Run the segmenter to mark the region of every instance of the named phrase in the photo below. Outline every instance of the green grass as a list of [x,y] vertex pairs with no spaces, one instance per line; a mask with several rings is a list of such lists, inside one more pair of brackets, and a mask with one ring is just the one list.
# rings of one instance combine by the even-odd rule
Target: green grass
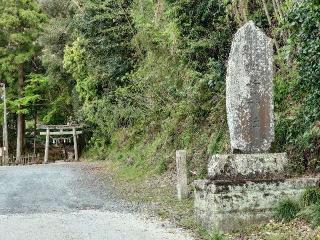
[[316,188],[308,188],[310,189],[306,189],[304,193],[302,194],[301,199],[300,201],[302,206],[305,207],[309,206],[318,202],[320,202],[320,190]]
[[300,210],[300,207],[298,202],[294,200],[290,199],[286,199],[281,201],[280,201],[278,205],[275,210],[275,218],[279,220],[283,220],[288,221],[293,220],[297,215]]
[[305,208],[299,213],[299,217],[304,219],[308,221],[314,227],[320,226],[320,202],[315,203]]
[[290,221],[296,218],[301,218],[307,220],[313,227],[320,226],[320,189],[316,188],[309,188],[304,191],[299,200],[299,202],[295,200],[291,199],[287,199],[280,201],[275,211],[275,217],[279,220]]
[[211,233],[210,240],[226,240],[226,238],[223,234],[216,230],[215,230]]

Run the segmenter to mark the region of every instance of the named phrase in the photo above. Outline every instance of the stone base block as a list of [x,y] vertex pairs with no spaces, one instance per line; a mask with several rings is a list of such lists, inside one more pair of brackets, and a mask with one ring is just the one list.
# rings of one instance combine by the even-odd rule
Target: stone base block
[[208,166],[208,175],[209,179],[257,179],[257,178],[261,179],[283,177],[285,172],[285,167],[288,162],[288,158],[286,153],[260,153],[256,154],[224,154],[213,155],[210,160]]
[[195,190],[195,212],[198,219],[207,229],[217,229],[226,232],[239,229],[251,223],[255,223],[269,219],[272,215],[273,209],[281,199],[290,198],[296,198],[300,196],[306,188],[319,186],[320,182],[320,177],[307,177],[303,178],[270,180],[242,181],[233,181],[217,180],[213,181],[207,180],[197,180],[194,182]]

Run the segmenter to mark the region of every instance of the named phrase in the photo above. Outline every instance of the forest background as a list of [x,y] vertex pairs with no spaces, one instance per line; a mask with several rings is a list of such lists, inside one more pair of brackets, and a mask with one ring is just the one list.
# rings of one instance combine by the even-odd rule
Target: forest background
[[175,149],[188,149],[188,166],[195,178],[205,176],[207,158],[212,154],[230,151],[225,106],[225,86],[226,66],[233,34],[248,20],[252,20],[274,40],[274,81],[276,136],[272,151],[277,152],[286,151],[290,155],[292,170],[299,172],[320,170],[320,0],[314,0],[103,0],[0,0],[0,79],[6,83],[8,92],[10,153],[16,152],[17,141],[21,142],[22,152],[31,151],[34,138],[40,145],[41,139],[35,135],[37,123],[51,124],[84,123],[90,128],[86,138],[86,156],[122,162],[134,176],[152,173],[161,173],[174,168]]

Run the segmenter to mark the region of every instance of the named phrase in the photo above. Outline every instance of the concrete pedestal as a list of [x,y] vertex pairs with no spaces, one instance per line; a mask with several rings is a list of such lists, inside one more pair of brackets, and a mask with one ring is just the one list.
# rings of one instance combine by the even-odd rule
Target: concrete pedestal
[[[271,218],[274,207],[278,204],[281,199],[292,198],[298,198],[306,188],[319,186],[320,182],[320,177],[289,178],[285,178],[284,171],[287,159],[285,154],[249,154],[247,155],[217,155],[213,156],[208,166],[209,178],[206,180],[198,180],[194,181],[195,199],[194,205],[196,215],[199,221],[208,229],[216,229],[226,232],[242,228],[244,226],[248,226],[248,224],[260,222]],[[259,162],[254,161],[260,158]]]

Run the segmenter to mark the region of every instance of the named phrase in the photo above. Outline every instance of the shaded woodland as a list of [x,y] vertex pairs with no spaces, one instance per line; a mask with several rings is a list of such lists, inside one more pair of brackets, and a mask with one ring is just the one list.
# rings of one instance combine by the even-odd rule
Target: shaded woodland
[[[143,173],[153,171],[160,173],[172,168],[175,149],[187,149],[191,156],[190,167],[198,178],[205,174],[205,163],[210,154],[228,151],[229,146],[225,107],[225,83],[226,65],[233,35],[238,28],[251,19],[274,40],[275,66],[274,81],[276,121],[276,140],[273,147],[274,152],[287,151],[291,157],[293,171],[320,171],[320,27],[320,0],[294,1],[290,0],[146,0],[0,0],[0,79],[7,84],[8,105],[9,111],[8,120],[10,152],[31,152],[35,140],[40,147],[42,140],[36,133],[35,127],[37,123],[50,124],[83,123],[90,127],[86,145],[86,156],[119,161]],[[21,149],[16,144],[20,141]]]

